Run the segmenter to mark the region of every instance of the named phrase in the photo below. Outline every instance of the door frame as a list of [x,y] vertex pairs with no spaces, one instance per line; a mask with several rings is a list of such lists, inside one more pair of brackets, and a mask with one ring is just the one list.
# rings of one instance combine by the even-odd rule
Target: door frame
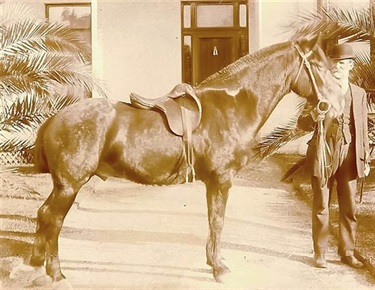
[[[232,49],[236,49],[238,58],[249,53],[249,9],[247,0],[219,0],[215,1],[201,0],[181,0],[181,50],[182,72],[182,81],[196,86],[196,76],[198,63],[197,58],[198,53],[195,48],[198,38],[203,37],[235,37],[235,45]],[[233,26],[229,27],[197,27],[197,6],[200,5],[233,5]],[[185,8],[188,8],[190,20],[188,27],[185,27]],[[244,19],[244,23],[240,23],[241,11],[242,8],[242,13],[245,13]],[[187,45],[185,41],[186,37],[190,39],[190,43]],[[185,51],[188,45],[190,47],[190,52]]]

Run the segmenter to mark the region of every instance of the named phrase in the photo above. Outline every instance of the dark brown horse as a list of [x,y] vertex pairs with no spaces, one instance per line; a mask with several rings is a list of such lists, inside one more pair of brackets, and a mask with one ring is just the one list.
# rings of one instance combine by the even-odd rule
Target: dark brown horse
[[[40,171],[50,173],[53,180],[53,191],[38,211],[35,240],[30,265],[41,266],[46,262],[46,271],[53,281],[59,281],[65,278],[61,272],[58,254],[58,239],[64,220],[80,189],[94,174],[102,177],[113,176],[126,178],[138,183],[165,185],[185,182],[186,165],[182,139],[172,133],[167,127],[164,115],[156,110],[143,110],[122,102],[114,102],[104,99],[87,99],[66,108],[45,122],[39,131],[36,144],[35,164]],[[328,60],[316,39],[309,40],[305,39],[298,42],[288,42],[272,46],[242,58],[211,76],[194,89],[202,105],[202,116],[200,124],[192,136],[194,148],[194,163],[197,179],[202,181],[206,186],[209,232],[206,248],[207,264],[212,266],[215,279],[219,282],[223,275],[229,271],[220,253],[220,244],[229,189],[231,188],[233,175],[251,160],[252,154],[251,150],[255,136],[283,96],[292,91],[314,102],[318,101],[312,80],[304,64],[303,57],[311,64],[312,76],[321,95],[333,98],[332,104],[339,95],[339,88],[328,69]]]

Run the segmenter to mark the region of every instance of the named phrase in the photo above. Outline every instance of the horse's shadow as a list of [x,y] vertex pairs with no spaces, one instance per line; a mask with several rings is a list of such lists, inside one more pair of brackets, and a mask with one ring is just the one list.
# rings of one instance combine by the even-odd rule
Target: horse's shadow
[[[208,266],[195,268],[184,266],[132,263],[122,263],[110,262],[92,261],[70,260],[62,259],[62,268],[66,270],[75,271],[84,271],[106,273],[138,274],[157,277],[182,278],[196,281],[207,282],[215,282],[211,275],[212,271]],[[229,242],[222,242],[223,249],[234,250],[244,252],[260,254],[274,258],[279,258],[297,262],[309,266],[313,266],[311,257],[301,255],[297,255],[261,247]],[[31,252],[32,244],[27,242],[17,240],[21,235],[14,233],[15,238],[1,239],[2,249],[1,258],[13,256],[22,258],[24,261],[28,260]],[[67,228],[62,232],[61,236],[68,239],[81,239],[81,237],[89,237],[90,241],[102,242],[105,235],[108,239],[108,231],[88,229],[72,229]],[[8,277],[14,266],[11,262],[3,263],[0,274],[2,278]],[[187,237],[185,235],[174,241],[179,243],[185,241]],[[118,238],[112,242],[120,242],[119,233],[115,232],[113,236]],[[204,243],[204,241],[195,237],[195,243],[198,244]],[[31,238],[32,234],[23,233],[23,235],[27,235]],[[129,233],[122,233],[121,236],[127,236]],[[182,271],[183,273],[173,273],[173,271]],[[139,244],[147,241],[138,240]],[[118,269],[113,269],[114,265]],[[188,240],[192,241],[191,236]],[[75,234],[79,231],[79,235]],[[135,243],[134,239],[131,243]],[[123,240],[122,242],[129,242]],[[149,240],[146,242],[153,242]],[[12,235],[12,233],[7,234]]]

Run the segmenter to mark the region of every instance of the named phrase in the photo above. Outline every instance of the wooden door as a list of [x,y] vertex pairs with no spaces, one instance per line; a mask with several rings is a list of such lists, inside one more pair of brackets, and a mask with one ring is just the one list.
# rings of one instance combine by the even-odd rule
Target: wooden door
[[235,61],[238,57],[238,51],[236,43],[236,37],[232,36],[226,36],[218,37],[213,35],[212,37],[208,36],[197,37],[196,47],[193,47],[193,51],[197,51],[194,61],[195,65],[195,69],[193,73],[193,80],[195,85],[199,83],[209,76],[216,72],[220,70],[229,64]]

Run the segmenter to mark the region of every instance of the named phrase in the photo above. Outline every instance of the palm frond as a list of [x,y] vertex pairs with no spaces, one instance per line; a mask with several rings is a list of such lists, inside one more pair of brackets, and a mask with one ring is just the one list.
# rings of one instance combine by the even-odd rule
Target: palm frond
[[32,95],[27,95],[22,98],[16,98],[18,99],[9,105],[5,105],[3,109],[0,128],[0,131],[15,132],[21,132],[25,130],[36,131],[45,120],[55,114],[63,108],[72,104],[78,101],[78,98],[70,96],[61,96],[53,100],[48,100],[43,98],[39,98]]
[[11,56],[27,54],[31,51],[46,50],[44,39],[46,28],[48,29],[44,23],[29,19],[24,19],[24,20],[13,22],[8,26],[6,28],[1,38],[1,45],[0,56]]
[[30,153],[34,146],[37,131],[46,119],[54,115],[62,109],[78,101],[79,99],[73,96],[61,96],[53,100],[41,99],[31,95],[28,95],[22,98],[19,98],[14,102],[3,107],[2,117],[0,121],[0,151],[17,151],[28,152]]
[[25,19],[17,22],[12,22],[2,33],[0,39],[0,56],[10,56],[26,54],[39,51],[48,51],[67,54],[77,55],[83,63],[91,63],[91,47],[78,32],[72,29],[63,23],[50,22],[50,23],[43,22],[30,19]]
[[16,136],[12,136],[14,137],[4,139],[0,138],[0,152],[31,152],[33,149],[35,145],[35,137],[33,137],[26,135],[19,134]]
[[271,133],[266,136],[259,142],[254,146],[255,156],[257,158],[264,159],[272,155],[278,151],[282,147],[286,144],[292,141],[300,138],[306,135],[307,132],[295,127],[296,123],[297,117],[293,117],[287,125],[283,126],[279,126],[274,129]]
[[87,91],[97,90],[101,95],[105,96],[105,92],[101,87],[96,79],[91,75],[91,66],[83,64],[76,59],[71,57],[51,52],[39,52],[32,53],[24,57],[16,56],[8,57],[7,61],[0,68],[0,93],[9,95],[22,93],[24,91],[30,94],[48,95],[50,88],[54,86],[54,82],[67,85],[73,87],[80,87]]
[[283,176],[282,175],[281,181],[287,183],[291,182],[295,176],[302,175],[306,170],[306,157],[301,157],[301,159],[299,160],[291,166]]
[[299,38],[304,35],[312,35],[320,33],[327,39],[338,39],[336,38],[344,39],[351,42],[356,41],[367,41],[375,38],[374,29],[374,25],[370,8],[357,9],[353,8],[330,7],[328,8],[322,7],[322,8],[320,13],[309,11],[305,11],[295,16],[293,20],[285,27],[285,30],[293,32],[293,39]]
[[0,15],[0,25],[6,25],[7,23],[17,21],[21,19],[26,19],[24,18],[30,19],[34,18],[35,12],[31,7],[22,2],[0,2],[1,8],[2,8],[2,12]]
[[72,66],[64,70],[54,70],[48,73],[48,77],[53,80],[59,83],[64,83],[73,87],[82,87],[85,91],[90,92],[95,90],[102,96],[107,97],[105,92],[97,81],[93,78],[88,70],[88,67],[77,66],[75,67]]
[[46,102],[44,99],[36,98],[32,95],[27,95],[23,98],[19,98],[10,104],[6,104],[3,109],[0,130],[5,131],[12,132],[10,131],[18,132],[22,131],[28,128],[37,129],[40,124],[45,121],[46,115]]
[[299,129],[296,125],[298,117],[306,104],[304,100],[297,103],[295,115],[291,117],[287,124],[279,126],[274,129],[267,135],[260,140],[253,148],[254,153],[254,157],[262,160],[272,155],[278,151],[281,147],[290,142],[306,135],[308,132]]
[[365,89],[374,89],[375,87],[375,62],[373,62],[372,63],[370,55],[366,52],[361,51],[357,51],[356,54],[356,64],[353,70],[351,81],[364,88]]
[[52,112],[50,112],[50,116],[49,117],[55,114],[64,108],[69,106],[79,101],[80,101],[81,98],[71,95],[63,95],[65,96],[60,96],[49,102],[54,111]]
[[91,46],[83,38],[81,34],[62,23],[49,23],[50,29],[46,36],[45,43],[47,47],[50,51],[61,52],[67,53],[68,52],[74,55],[78,55],[82,63],[91,63]]

